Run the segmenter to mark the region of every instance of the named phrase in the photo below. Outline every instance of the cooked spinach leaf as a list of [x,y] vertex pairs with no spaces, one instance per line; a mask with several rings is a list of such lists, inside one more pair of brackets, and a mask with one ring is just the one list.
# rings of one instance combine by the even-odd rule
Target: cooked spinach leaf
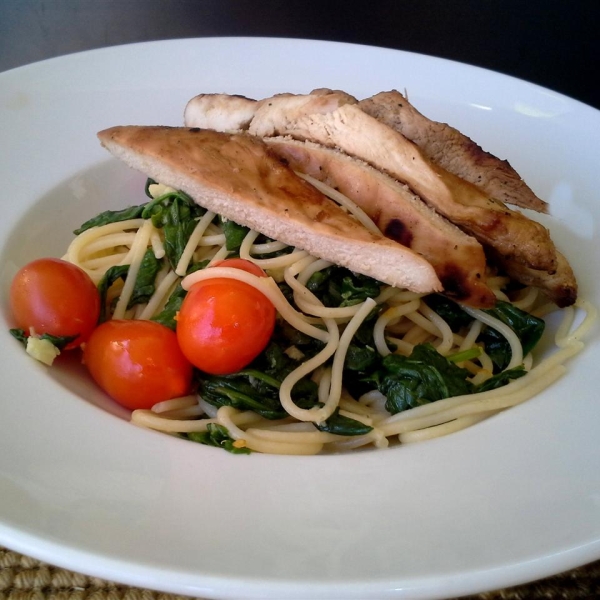
[[505,386],[511,381],[519,378],[525,375],[527,372],[522,365],[513,368],[499,373],[485,381],[476,388],[475,393],[483,392],[499,388]]
[[176,323],[175,318],[187,293],[187,291],[182,288],[181,284],[178,284],[171,294],[162,311],[150,319],[175,330],[176,328]]
[[496,374],[479,386],[475,386],[467,379],[470,375],[468,371],[457,366],[453,359],[466,360],[459,354],[448,357],[442,356],[429,344],[415,346],[410,356],[389,355],[382,359],[380,369],[366,376],[363,380],[386,396],[386,410],[393,414],[445,398],[482,392],[501,387],[526,374],[525,369],[521,366]]
[[[498,319],[512,329],[521,341],[524,356],[528,354],[540,340],[545,328],[545,322],[541,319],[537,318],[507,302],[498,301],[494,308],[485,310],[485,312]],[[512,355],[509,343],[504,336],[492,328],[488,327],[479,336],[478,341],[482,342],[495,367],[496,373],[504,370],[510,362]]]
[[154,185],[158,183],[158,182],[151,178],[147,178],[145,185],[145,190],[144,190],[147,197],[153,200],[154,198],[149,189],[150,185]]
[[[495,307],[484,311],[510,327],[519,338],[523,347],[524,355],[528,354],[536,345],[544,332],[545,324],[543,320],[533,316],[508,302],[498,300]],[[492,328],[486,327],[479,336],[477,341],[484,344],[486,351],[494,364],[496,373],[504,370],[511,360],[511,353],[510,346],[504,336]],[[463,310],[460,305],[441,295],[436,294],[427,297],[425,302],[437,313],[444,318],[454,332],[458,331],[463,327],[469,326],[473,318]]]
[[510,346],[505,337],[493,328],[486,327],[477,339],[477,341],[483,344],[486,352],[491,359],[494,366],[494,372],[501,372],[510,362],[512,354]]
[[[297,347],[303,355],[302,359],[297,360],[289,356],[284,350],[291,345],[285,334],[289,329],[278,322],[268,347],[252,362],[249,367],[231,375],[219,376],[210,376],[199,372],[199,391],[204,400],[217,407],[228,405],[241,410],[253,410],[268,419],[279,419],[288,416],[279,401],[279,387],[284,378],[305,360],[314,355],[322,346],[314,345],[315,340],[296,331],[300,335],[308,339],[296,338]],[[292,391],[292,398],[299,407],[309,409],[318,403],[318,386],[306,376],[296,383]],[[295,331],[291,327],[288,331]]]
[[27,343],[27,340],[28,336],[24,330],[19,328],[11,328],[10,330],[9,328],[9,333],[26,347]]
[[[141,263],[127,308],[147,302],[155,291],[155,282],[156,276],[161,267],[160,262],[155,256],[153,251],[150,247],[145,253]],[[107,305],[107,297],[108,291],[112,285],[120,279],[125,281],[129,271],[130,265],[117,265],[108,269],[98,285],[100,297],[100,310],[99,323],[104,322],[115,307]]]
[[498,301],[494,308],[485,310],[485,312],[498,319],[510,327],[518,336],[522,344],[524,355],[527,355],[536,345],[539,341],[545,329],[545,322],[541,319],[533,316],[508,302]]
[[354,419],[339,414],[339,407],[325,422],[315,425],[319,430],[325,432],[343,436],[355,436],[367,434],[372,430],[372,427]]
[[97,227],[117,222],[121,222],[126,220],[140,218],[145,208],[146,204],[136,206],[132,206],[121,210],[114,211],[108,210],[101,213],[85,222],[77,229],[73,233],[78,235],[93,227]]
[[287,416],[280,404],[278,397],[279,386],[271,387],[263,381],[246,372],[242,371],[232,375],[220,376],[209,376],[201,378],[200,385],[200,394],[203,399],[210,404],[217,407],[230,406],[239,410],[252,410],[268,419],[279,419]]
[[[256,363],[257,367],[273,375],[282,380],[290,372],[299,365],[299,363],[310,359],[323,349],[324,343],[301,332],[284,321],[278,321],[273,334],[270,345],[266,348],[265,352],[258,357]],[[292,358],[285,353],[285,349],[293,347],[301,353],[303,357],[301,361]]]
[[128,303],[128,308],[138,304],[146,303],[154,293],[156,276],[161,266],[160,262],[155,256],[153,251],[150,247],[145,253],[140,266],[136,279],[135,285],[130,299]]
[[238,252],[241,245],[249,230],[249,228],[238,224],[233,221],[221,218],[221,227],[226,239],[226,249],[231,252]]
[[163,229],[165,253],[173,269],[176,268],[190,236],[196,227],[197,221],[206,211],[197,204],[184,192],[179,191],[165,194],[147,203],[141,216],[146,219],[150,218],[154,226]]
[[[200,394],[205,401],[216,407],[231,406],[239,410],[251,410],[268,419],[284,419],[287,415],[279,400],[279,388],[281,381],[264,372],[253,369],[246,369],[231,375],[219,376],[200,376]],[[317,403],[317,384],[304,377],[292,390],[292,397],[295,403],[302,408],[310,408]]]
[[184,435],[190,440],[196,442],[206,445],[222,448],[234,454],[250,454],[251,450],[246,447],[237,447],[234,445],[235,441],[230,436],[228,430],[224,426],[214,423],[208,423],[206,432],[191,432]]
[[425,303],[448,323],[453,332],[457,332],[463,327],[469,326],[474,319],[462,309],[460,305],[444,296],[439,294],[431,294],[424,298]]
[[467,379],[469,373],[448,360],[437,352],[431,345],[416,345],[409,357],[391,354],[385,357],[382,362],[382,371],[374,378],[378,383],[379,391],[387,397],[386,410],[393,414],[424,404],[449,397],[472,393],[474,387]]
[[[178,283],[160,313],[150,319],[168,327],[174,331],[176,328],[176,322],[175,318],[187,293],[188,292],[182,288],[181,283]],[[194,263],[189,266],[187,270],[187,275],[201,269],[206,268],[210,260],[205,260],[198,263]]]
[[332,266],[324,270],[314,273],[307,282],[307,288],[312,292],[328,307],[343,307],[355,305],[369,298],[373,298],[379,295],[382,284],[376,280],[367,276],[353,272],[343,267]]
[[[60,350],[63,350],[67,345],[78,337],[78,334],[70,336],[56,336],[46,333],[37,336],[42,340],[47,340]],[[9,333],[26,347],[27,347],[27,340],[29,336],[27,334],[23,329],[14,328],[9,330]]]
[[129,265],[117,265],[108,269],[98,285],[98,288],[100,296],[100,308],[99,323],[106,321],[112,308],[107,306],[107,297],[108,291],[113,284],[120,279],[125,280],[126,277],[129,270]]
[[361,345],[357,343],[351,343],[348,348],[344,365],[345,370],[361,372],[367,372],[377,365],[379,361],[379,354],[371,345]]

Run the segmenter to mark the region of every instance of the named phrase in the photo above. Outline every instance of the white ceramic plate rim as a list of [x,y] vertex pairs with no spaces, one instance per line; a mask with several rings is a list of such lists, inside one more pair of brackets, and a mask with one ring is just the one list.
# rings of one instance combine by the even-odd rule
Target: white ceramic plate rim
[[[600,558],[600,442],[596,432],[600,410],[595,402],[594,370],[600,351],[596,334],[582,355],[569,365],[569,374],[540,397],[462,433],[422,445],[344,456],[302,457],[236,456],[138,429],[80,398],[22,355],[8,335],[0,341],[1,412],[0,433],[0,544],[67,568],[121,582],[176,593],[223,598],[431,598],[478,592],[538,578]],[[364,96],[384,89],[407,88],[414,103],[435,118],[452,122],[492,151],[509,158],[540,195],[552,200],[556,218],[546,221],[579,274],[583,294],[598,304],[598,265],[588,258],[598,256],[597,209],[593,193],[600,187],[593,159],[600,119],[596,110],[538,86],[480,69],[435,58],[378,48],[315,41],[249,38],[206,38],[130,45],[66,56],[0,74],[0,130],[4,131],[0,176],[3,185],[0,276],[5,330],[8,326],[7,287],[15,267],[15,233],[27,211],[49,206],[38,202],[58,187],[77,197],[76,184],[97,170],[120,174],[128,181],[138,179],[110,161],[93,137],[98,130],[116,124],[134,123],[179,125],[185,102],[198,92],[227,92],[259,97],[282,91],[305,92],[324,85]],[[55,253],[67,240],[48,239],[48,247]]]

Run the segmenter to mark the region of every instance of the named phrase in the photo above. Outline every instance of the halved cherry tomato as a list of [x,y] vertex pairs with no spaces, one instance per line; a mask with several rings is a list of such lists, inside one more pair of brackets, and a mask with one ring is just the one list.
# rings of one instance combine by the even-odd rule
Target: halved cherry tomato
[[13,315],[18,327],[28,332],[33,327],[37,335],[45,333],[57,336],[79,336],[65,347],[68,349],[77,347],[88,338],[97,323],[100,309],[100,298],[97,288],[89,276],[79,267],[63,260],[52,258],[43,258],[31,262],[21,269],[13,279],[10,290],[10,302]]
[[[184,354],[198,369],[211,374],[227,374],[236,372],[248,365],[267,345],[273,332],[276,315],[275,308],[269,299],[257,289],[244,282],[228,278],[216,278],[198,282],[189,290],[183,302],[177,318],[177,338]],[[264,276],[264,272],[251,262],[241,259],[229,259],[214,266],[240,268],[251,273]]]
[[185,395],[190,393],[193,367],[180,351],[175,332],[160,324],[152,321],[132,320],[112,320],[104,323],[95,329],[84,347],[84,361],[94,380],[105,392],[122,405],[130,409],[144,408],[148,409],[158,402]]

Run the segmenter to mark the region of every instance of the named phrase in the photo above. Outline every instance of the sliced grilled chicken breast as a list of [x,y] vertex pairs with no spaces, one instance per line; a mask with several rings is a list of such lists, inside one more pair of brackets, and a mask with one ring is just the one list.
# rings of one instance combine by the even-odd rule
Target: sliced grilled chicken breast
[[472,140],[450,125],[431,120],[422,114],[397,90],[382,92],[359,102],[359,106],[364,112],[397,131],[416,144],[429,159],[446,170],[479,187],[487,194],[500,201],[541,212],[548,212],[548,204],[537,196],[506,160],[502,160],[484,150]]
[[310,176],[342,193],[356,203],[374,222],[384,235],[410,248],[431,263],[444,287],[445,294],[456,300],[475,307],[492,307],[495,302],[494,293],[485,283],[486,258],[482,247],[477,241],[431,210],[406,186],[359,160],[333,149],[310,142],[303,142],[289,138],[275,137],[264,140],[293,170]]
[[508,208],[501,202],[489,197],[477,187],[444,170],[427,159],[416,145],[383,123],[368,115],[355,103],[349,103],[347,94],[334,93],[321,95],[280,95],[261,101],[249,126],[249,133],[261,137],[289,135],[297,139],[313,141],[329,147],[336,147],[380,169],[406,184],[430,206],[461,228],[474,236],[482,243],[490,246],[507,258],[521,262],[530,268],[552,271],[556,268],[556,252],[547,230],[540,224]]
[[[357,110],[376,103],[376,98],[383,107],[396,97],[396,92],[386,92],[360,102],[345,93],[322,88],[303,96],[283,94],[259,101],[248,101],[245,115],[223,94],[219,99],[221,110],[231,111],[237,128],[250,128],[255,134],[266,133],[271,136],[289,134],[299,140],[317,140],[331,148],[344,149],[347,153],[365,158],[380,169],[395,173],[402,171],[396,178],[409,183],[423,174],[424,179],[420,186],[413,183],[412,188],[423,196],[441,189],[446,191],[439,196],[444,201],[449,195],[464,194],[458,209],[452,220],[483,243],[489,258],[512,276],[517,281],[538,287],[561,306],[572,304],[577,296],[577,284],[572,271],[565,258],[556,251],[545,228],[517,212],[509,210],[503,203],[487,197],[478,189],[471,198],[474,186],[436,165],[400,133],[390,141],[386,135],[382,141],[372,129],[373,122],[361,117]],[[455,143],[462,149],[457,155],[468,154],[474,147],[462,139],[447,131],[450,144]],[[357,126],[360,140],[358,150],[348,138]],[[188,105],[186,109],[186,124],[194,125],[198,123]],[[392,129],[380,121],[379,109],[369,108],[382,128]],[[429,150],[434,158],[444,153],[445,149]],[[406,129],[405,134],[418,139],[412,127]],[[214,121],[204,120],[206,127],[219,127]],[[535,200],[520,200],[535,209]],[[546,208],[545,203],[536,207],[543,212]],[[251,111],[253,115],[249,125],[247,116]],[[420,173],[419,169],[424,163],[427,168]],[[345,137],[341,131],[345,128],[349,128]],[[384,155],[394,154],[391,161]],[[413,122],[405,117],[404,124]],[[489,167],[488,156],[483,162]],[[465,171],[462,165],[457,172]],[[198,101],[192,98],[190,105]],[[411,168],[413,160],[417,168]],[[514,184],[520,191],[524,188]],[[442,215],[444,210],[437,208]]]
[[569,263],[561,253],[557,252],[558,263],[556,271],[552,273],[530,269],[517,262],[504,259],[496,256],[495,262],[513,279],[527,285],[539,288],[560,308],[573,305],[577,299],[578,287],[575,276]]
[[195,123],[194,127],[217,130],[221,132],[242,130],[247,129],[258,106],[256,101],[240,95],[214,94],[199,94],[190,100],[187,104],[184,111],[184,123],[191,122]]
[[101,131],[98,136],[103,146],[130,166],[163,183],[184,191],[206,208],[273,238],[303,249],[314,255],[395,286],[422,293],[441,291],[443,287],[431,265],[422,257],[398,243],[369,231],[332,201],[303,180],[277,158],[262,140],[246,134],[228,134],[194,128],[122,126]]

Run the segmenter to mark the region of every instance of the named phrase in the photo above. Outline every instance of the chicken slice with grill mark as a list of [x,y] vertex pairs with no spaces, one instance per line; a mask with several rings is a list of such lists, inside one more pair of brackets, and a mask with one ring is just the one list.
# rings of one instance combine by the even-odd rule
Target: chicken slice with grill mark
[[[500,253],[496,252],[495,262],[502,265],[507,272],[515,279],[527,285],[534,285],[541,289],[560,306],[565,306],[573,303],[577,295],[577,284],[572,271],[565,258],[556,252],[557,260],[556,267],[548,272],[541,270],[533,269],[510,257],[501,257]],[[337,95],[337,103],[338,107],[345,102],[356,103],[355,99],[346,95],[341,96]],[[332,94],[331,90],[323,89],[314,91],[311,95],[317,95],[321,96]],[[259,103],[253,103],[254,110],[259,108]],[[302,101],[297,101],[297,106],[301,107]],[[222,101],[227,102],[227,97],[223,97]],[[240,126],[247,126],[240,122]],[[194,124],[192,119],[189,124]]]
[[561,308],[573,305],[577,299],[578,288],[575,276],[567,260],[561,253],[557,251],[557,270],[552,274],[542,271],[530,269],[519,263],[498,257],[492,258],[511,278],[529,286],[537,287],[545,293],[555,304]]
[[552,272],[556,267],[556,251],[546,228],[483,193],[479,188],[444,170],[427,159],[417,146],[400,134],[363,111],[343,93],[312,95],[284,95],[262,100],[250,124],[249,133],[261,137],[289,135],[297,139],[313,141],[329,147],[337,148],[380,169],[406,184],[430,206],[465,231],[473,235],[483,244],[491,247],[508,259],[520,262],[531,268]]
[[502,160],[484,150],[475,142],[450,125],[431,120],[422,114],[397,90],[382,92],[359,102],[360,108],[368,114],[397,131],[417,145],[429,159],[448,171],[479,187],[492,197],[503,202],[545,213],[548,212],[548,204],[537,196],[506,160]]
[[307,175],[337,190],[355,202],[373,221],[386,236],[410,248],[431,263],[444,287],[444,293],[456,300],[480,309],[495,305],[495,294],[485,283],[486,258],[482,247],[473,237],[469,236],[429,208],[404,185],[359,160],[335,150],[310,142],[303,142],[287,138],[264,138],[269,147],[294,170]]
[[305,250],[311,254],[392,285],[421,293],[443,290],[432,266],[422,257],[396,242],[371,232],[331,200],[300,178],[275,155],[262,140],[247,134],[229,134],[195,128],[123,126],[101,131],[98,136],[103,146],[130,166],[165,184],[184,191],[206,208],[270,237]]

